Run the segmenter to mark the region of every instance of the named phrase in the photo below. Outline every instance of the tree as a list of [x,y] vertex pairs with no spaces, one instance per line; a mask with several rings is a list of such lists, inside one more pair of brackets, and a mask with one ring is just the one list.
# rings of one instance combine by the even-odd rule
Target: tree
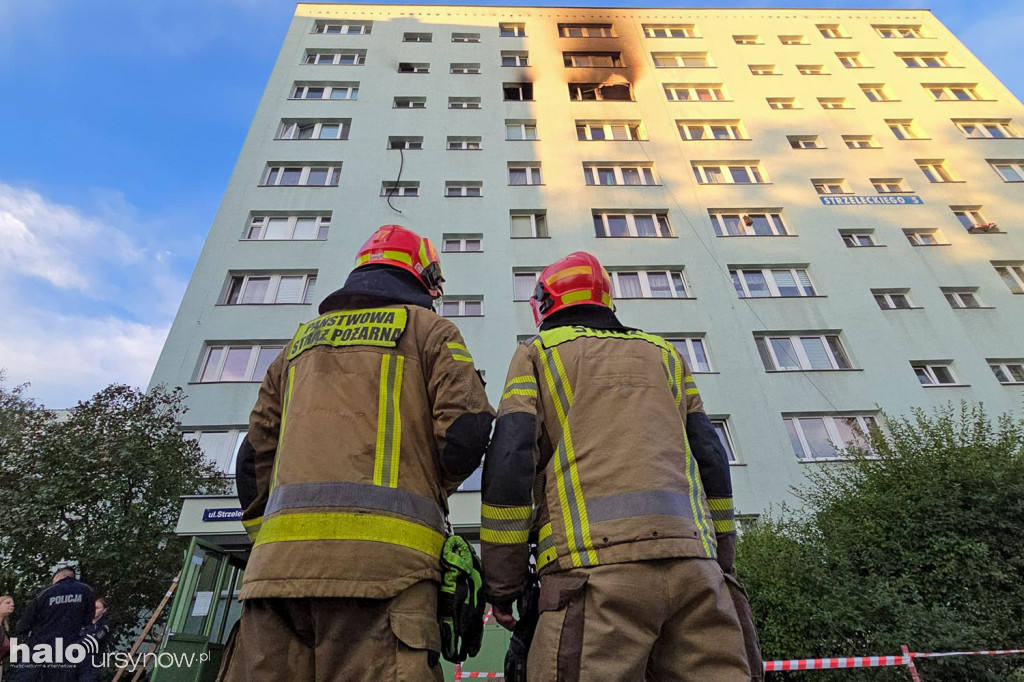
[[146,393],[124,385],[111,385],[63,414],[49,411],[25,396],[25,386],[7,391],[0,376],[0,593],[12,591],[20,605],[48,583],[52,567],[63,561],[78,561],[83,579],[107,599],[111,617],[125,635],[160,602],[182,562],[183,543],[172,535],[182,495],[223,491],[225,484],[194,441],[182,439],[179,419],[186,409],[181,389],[167,390],[160,386]]
[[[870,433],[870,450],[848,452],[852,459],[845,465],[823,465],[810,475],[810,484],[796,492],[805,509],[786,509],[745,532],[738,546],[737,565],[750,593],[766,659],[856,655],[899,654],[902,643],[914,651],[945,651],[1020,648],[1024,640],[1024,554],[1019,543],[1024,526],[1024,421],[1005,414],[992,423],[981,405],[961,404],[926,413],[915,409],[908,418],[887,418],[887,431]],[[1022,656],[920,659],[916,662],[924,682],[1005,682],[1024,671]],[[908,680],[906,669],[786,673],[786,680]]]

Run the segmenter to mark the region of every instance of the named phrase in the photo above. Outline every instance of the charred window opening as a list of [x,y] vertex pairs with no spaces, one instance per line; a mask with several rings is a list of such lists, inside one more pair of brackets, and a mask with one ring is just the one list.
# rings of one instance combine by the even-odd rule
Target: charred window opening
[[633,101],[631,84],[627,83],[570,83],[568,87],[570,98],[575,101]]

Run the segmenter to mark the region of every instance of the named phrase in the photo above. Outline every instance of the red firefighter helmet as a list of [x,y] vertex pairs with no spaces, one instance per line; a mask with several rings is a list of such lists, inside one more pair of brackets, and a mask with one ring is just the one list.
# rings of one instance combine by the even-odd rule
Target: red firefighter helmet
[[536,325],[538,326],[553,313],[571,306],[587,304],[602,305],[614,311],[615,307],[612,300],[612,291],[611,278],[595,256],[586,252],[576,252],[546,267],[539,276],[534,295],[530,299]]
[[441,295],[443,279],[439,256],[431,241],[399,225],[386,225],[379,228],[364,244],[360,249],[355,260],[356,268],[376,264],[397,267],[415,275],[432,297],[437,298]]

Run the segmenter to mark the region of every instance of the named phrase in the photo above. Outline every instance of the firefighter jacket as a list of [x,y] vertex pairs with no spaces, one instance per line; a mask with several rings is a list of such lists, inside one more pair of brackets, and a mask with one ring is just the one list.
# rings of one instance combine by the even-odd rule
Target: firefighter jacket
[[[701,398],[685,361],[671,344],[658,336],[622,327],[606,308],[602,314],[612,321],[600,327],[582,325],[542,326],[539,336],[519,345],[510,365],[483,474],[481,537],[487,594],[493,603],[507,603],[519,595],[527,575],[531,542],[536,542],[537,567],[541,574],[597,565],[677,557],[716,558],[716,535],[734,534],[732,494],[727,455],[703,409]],[[554,314],[562,320],[602,318],[599,306],[581,306]]]
[[[241,593],[241,599],[273,597],[338,597],[389,598],[421,579],[438,580],[448,495],[478,467],[487,443],[494,414],[460,333],[452,323],[420,305],[391,303],[367,308],[330,310],[302,326],[269,368],[250,419],[251,462],[239,464],[253,469],[256,490],[248,493],[242,521],[254,542]],[[341,298],[339,306],[367,300],[359,297]]]

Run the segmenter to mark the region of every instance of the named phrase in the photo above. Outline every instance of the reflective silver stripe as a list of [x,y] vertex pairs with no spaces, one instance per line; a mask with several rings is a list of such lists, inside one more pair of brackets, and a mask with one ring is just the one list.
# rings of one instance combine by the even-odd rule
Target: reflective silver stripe
[[543,539],[538,542],[537,549],[538,555],[543,553],[546,551],[555,547],[555,541],[553,535],[549,535]]
[[632,517],[656,515],[681,517],[691,519],[693,518],[689,496],[684,493],[668,490],[644,490],[587,499],[587,507],[592,523]]
[[734,510],[730,508],[726,510],[719,510],[711,509],[711,517],[713,521],[730,521],[734,519]]
[[495,531],[529,531],[532,526],[532,518],[501,520],[488,518],[482,515],[481,520],[481,528],[485,528]]
[[352,507],[371,510],[392,512],[413,518],[440,532],[444,527],[444,514],[436,502],[405,490],[352,482],[309,482],[280,486],[271,493],[264,513],[264,517],[285,509],[336,507]]

